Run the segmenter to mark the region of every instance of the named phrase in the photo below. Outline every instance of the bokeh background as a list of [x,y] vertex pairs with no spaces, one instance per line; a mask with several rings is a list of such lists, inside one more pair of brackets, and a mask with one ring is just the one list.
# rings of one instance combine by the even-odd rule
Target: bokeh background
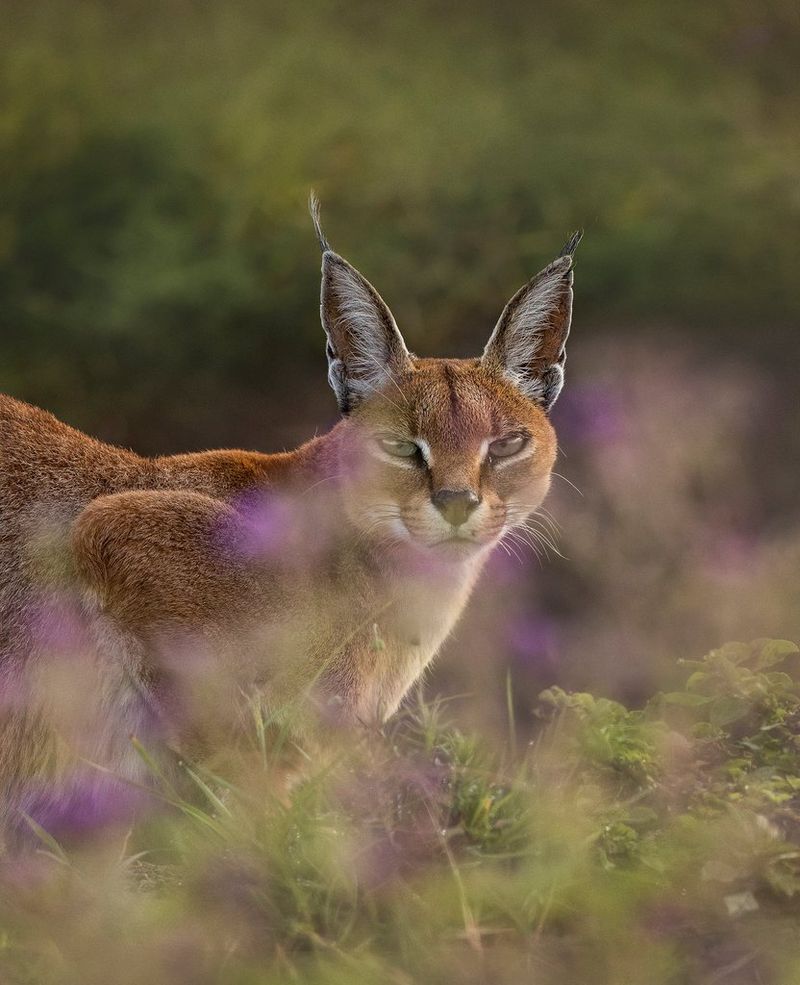
[[798,362],[800,351],[800,88],[800,14],[793,0],[598,4],[577,0],[549,4],[502,0],[383,5],[359,0],[306,2],[4,2],[0,92],[0,389],[44,406],[78,428],[149,454],[228,445],[271,451],[292,446],[335,421],[317,309],[319,256],[304,204],[312,185],[322,198],[331,243],[369,276],[390,304],[411,348],[424,355],[467,355],[480,351],[507,296],[555,255],[573,228],[582,227],[567,386],[553,414],[563,450],[548,509],[561,525],[560,556],[496,557],[427,687],[457,698],[457,714],[482,723],[505,716],[506,674],[510,671],[521,721],[541,688],[557,683],[632,700],[670,682],[677,662],[733,637],[800,636],[800,512]]

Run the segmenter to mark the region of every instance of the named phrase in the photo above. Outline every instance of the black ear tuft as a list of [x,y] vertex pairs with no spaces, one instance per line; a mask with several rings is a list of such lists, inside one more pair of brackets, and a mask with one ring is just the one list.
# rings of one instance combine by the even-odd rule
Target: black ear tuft
[[570,256],[571,258],[574,254],[583,237],[584,233],[583,229],[577,229],[572,235],[559,254],[559,257]]
[[322,253],[330,252],[331,248],[321,228],[320,202],[312,188],[309,194],[309,198],[308,205],[310,214]]

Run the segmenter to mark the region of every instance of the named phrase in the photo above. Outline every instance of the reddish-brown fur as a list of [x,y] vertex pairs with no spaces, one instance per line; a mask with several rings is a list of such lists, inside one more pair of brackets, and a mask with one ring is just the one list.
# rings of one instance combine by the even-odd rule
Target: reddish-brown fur
[[[526,289],[541,292],[545,274],[547,319],[521,328],[515,298],[483,360],[419,359],[408,354],[380,297],[344,260],[327,250],[323,259],[323,322],[328,332],[332,382],[347,416],[330,432],[288,453],[270,455],[228,450],[150,459],[93,440],[43,411],[6,396],[0,399],[0,672],[8,695],[2,721],[0,780],[8,790],[82,756],[129,777],[138,774],[128,737],[156,718],[161,735],[178,743],[203,732],[208,743],[242,692],[257,691],[276,716],[285,713],[295,734],[308,735],[329,724],[380,721],[391,713],[436,652],[463,608],[489,550],[510,529],[523,523],[545,496],[557,448],[544,397],[528,396],[555,364],[560,373],[571,298],[570,256],[558,261]],[[64,682],[51,637],[41,629],[59,619],[65,598],[81,613],[81,645],[90,655],[76,679],[84,699],[64,713],[54,695]],[[471,491],[480,503],[460,527],[433,503],[441,490]],[[516,458],[493,459],[489,442],[520,435],[522,450]],[[530,371],[507,360],[520,359],[522,329],[531,333]],[[413,458],[395,458],[396,443],[417,442]],[[376,347],[362,333],[371,329],[373,305]],[[378,382],[371,375],[370,360],[381,363]]]

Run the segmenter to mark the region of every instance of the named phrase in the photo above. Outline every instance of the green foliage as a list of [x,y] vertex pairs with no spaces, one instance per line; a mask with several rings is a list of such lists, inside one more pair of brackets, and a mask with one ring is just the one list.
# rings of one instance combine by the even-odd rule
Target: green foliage
[[709,653],[702,662],[683,661],[692,670],[684,690],[659,696],[652,704],[655,709],[689,729],[709,781],[694,792],[709,809],[744,800],[752,810],[794,804],[800,791],[797,775],[797,758],[800,751],[800,695],[795,678],[800,652],[795,644],[781,640],[757,640],[750,644],[731,643]]
[[592,981],[614,985],[635,981],[664,985],[722,982],[732,969],[749,969],[738,981],[790,985],[797,980],[796,938],[800,932],[800,778],[798,648],[782,640],[727,645],[692,663],[684,690],[657,696],[641,711],[606,699],[552,688],[542,694],[537,711],[542,724],[527,750],[503,755],[447,723],[441,704],[421,704],[382,735],[344,737],[287,797],[274,794],[282,757],[256,722],[253,750],[240,750],[232,780],[186,765],[183,791],[160,774],[154,778],[165,804],[124,834],[100,830],[89,842],[65,847],[39,827],[42,851],[26,860],[8,856],[0,870],[0,968],[4,982],[102,983],[113,966],[115,982],[215,982],[480,981],[516,983],[533,968],[536,982]]
[[646,722],[641,712],[630,711],[617,702],[583,693],[567,693],[556,686],[541,693],[539,715],[555,713],[575,726],[579,758],[586,767],[611,775],[624,787],[630,788],[634,791],[647,789],[655,783],[658,771],[656,730]]

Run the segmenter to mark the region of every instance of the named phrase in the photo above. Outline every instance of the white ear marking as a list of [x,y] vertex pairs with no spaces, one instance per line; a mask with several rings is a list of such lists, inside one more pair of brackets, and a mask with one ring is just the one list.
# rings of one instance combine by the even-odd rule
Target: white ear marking
[[506,305],[483,353],[482,362],[485,367],[503,376],[517,387],[524,395],[549,409],[557,397],[563,383],[563,366],[565,359],[565,345],[570,326],[572,303],[572,253],[580,237],[576,233],[560,256],[519,290]]
[[336,322],[336,332],[349,332],[352,349],[347,364],[348,375],[352,377],[355,389],[362,381],[367,387],[379,385],[389,372],[387,365],[390,356],[385,341],[376,330],[376,310],[373,300],[364,286],[356,279],[344,278],[338,270],[332,277],[332,288],[336,295],[339,313]]
[[410,362],[410,356],[390,311],[373,287],[344,259],[329,250],[323,253],[321,303],[321,318],[328,337],[329,379],[338,397],[341,409],[346,412],[356,403],[377,390]]

